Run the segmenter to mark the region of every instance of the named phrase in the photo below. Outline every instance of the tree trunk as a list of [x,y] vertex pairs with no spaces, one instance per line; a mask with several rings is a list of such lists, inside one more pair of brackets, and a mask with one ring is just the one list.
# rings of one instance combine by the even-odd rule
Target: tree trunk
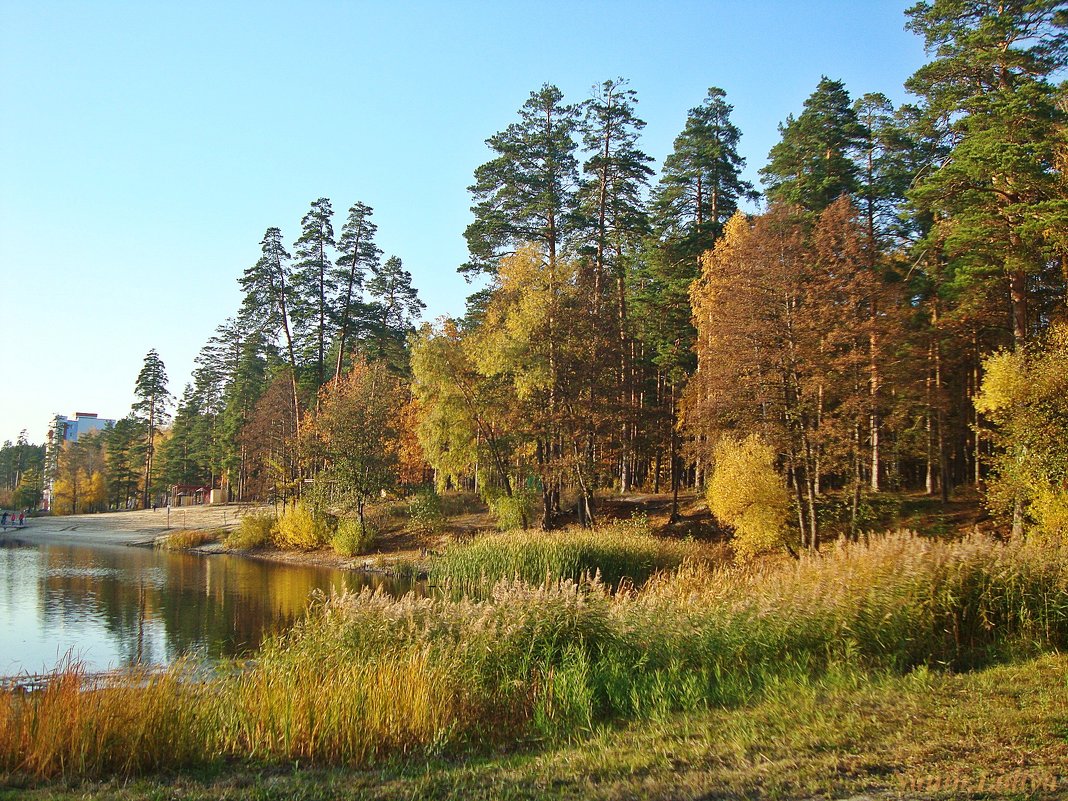
[[1028,334],[1028,302],[1026,288],[1026,273],[1022,271],[1015,271],[1010,274],[1010,292],[1012,311],[1012,319],[1014,347],[1019,352],[1027,342]]
[[870,419],[869,423],[870,433],[871,458],[870,463],[870,491],[877,494],[880,490],[880,429],[879,406],[880,376],[878,368],[878,340],[875,328],[877,316],[876,307],[873,301],[870,324],[871,330],[869,335],[870,407]]

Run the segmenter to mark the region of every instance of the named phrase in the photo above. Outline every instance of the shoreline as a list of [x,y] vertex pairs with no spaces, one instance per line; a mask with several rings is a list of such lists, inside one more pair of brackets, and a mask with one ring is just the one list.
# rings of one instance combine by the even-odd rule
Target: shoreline
[[10,537],[35,544],[67,544],[152,546],[160,537],[181,529],[204,529],[231,528],[239,522],[241,514],[253,507],[229,504],[212,506],[171,508],[169,518],[166,507],[155,510],[141,510],[58,516],[39,516],[28,518],[25,526],[8,528],[0,534],[0,539]]
[[[84,545],[98,547],[155,547],[159,541],[175,531],[231,529],[238,525],[241,515],[271,506],[226,504],[221,505],[171,508],[169,528],[166,508],[60,516],[29,517],[23,527],[9,527],[0,533],[0,546],[17,543],[29,545]],[[302,566],[313,566],[384,575],[393,575],[392,564],[402,560],[419,561],[419,550],[401,548],[349,557],[339,555],[328,547],[307,551],[266,548],[259,550],[228,549],[217,542],[191,548],[174,549],[181,552],[205,555],[225,554],[263,561]]]

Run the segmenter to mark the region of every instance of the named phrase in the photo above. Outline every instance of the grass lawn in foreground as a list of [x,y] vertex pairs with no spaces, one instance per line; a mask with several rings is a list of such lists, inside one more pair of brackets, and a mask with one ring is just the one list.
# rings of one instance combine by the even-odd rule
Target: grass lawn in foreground
[[1068,655],[1052,655],[964,674],[942,674],[922,669],[905,676],[875,680],[835,675],[815,685],[771,688],[761,701],[752,705],[617,727],[603,726],[592,735],[569,743],[548,743],[521,752],[362,771],[338,769],[266,769],[239,763],[207,773],[188,773],[123,781],[48,784],[0,789],[0,798],[39,801],[86,799],[257,799],[323,799],[664,799],[737,798],[800,799],[861,797],[883,799],[1058,799],[1068,797]]

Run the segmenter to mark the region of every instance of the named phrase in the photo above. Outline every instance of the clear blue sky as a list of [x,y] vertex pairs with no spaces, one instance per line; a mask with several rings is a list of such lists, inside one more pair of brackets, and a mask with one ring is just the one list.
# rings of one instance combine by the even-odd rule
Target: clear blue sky
[[110,418],[126,415],[145,352],[156,347],[168,368],[172,392],[180,395],[200,347],[240,302],[236,278],[256,257],[264,229],[277,225],[291,244],[310,201],[326,195],[341,212],[358,199],[374,207],[382,250],[403,259],[427,305],[427,318],[460,313],[469,288],[454,269],[467,258],[462,232],[470,220],[468,192],[473,170],[489,156],[483,140],[510,123],[532,89],[555,82],[572,102],[585,99],[594,83],[623,75],[637,92],[647,125],[642,145],[660,163],[691,109],[713,84],[726,89],[754,182],[786,114],[797,113],[823,74],[844,81],[854,97],[875,90],[904,102],[903,81],[925,60],[920,40],[903,29],[908,0],[706,0],[702,2],[316,2],[72,2],[0,1],[0,440],[14,439],[23,427],[40,443],[52,414],[91,410]]

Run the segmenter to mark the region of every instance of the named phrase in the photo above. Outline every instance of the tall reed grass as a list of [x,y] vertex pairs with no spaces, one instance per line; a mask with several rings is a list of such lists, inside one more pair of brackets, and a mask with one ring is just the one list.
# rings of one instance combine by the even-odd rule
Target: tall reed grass
[[977,537],[950,544],[901,533],[828,551],[793,564],[736,568],[687,562],[672,572],[657,573],[642,587],[617,590],[598,580],[500,581],[481,598],[390,596],[366,592],[319,600],[302,623],[266,645],[253,666],[198,682],[182,681],[180,666],[161,677],[132,676],[124,685],[81,691],[76,668],[63,673],[41,694],[0,693],[0,771],[41,777],[127,774],[236,757],[271,762],[311,761],[363,765],[394,756],[420,756],[535,737],[578,737],[608,719],[654,718],[679,711],[743,703],[770,689],[785,693],[798,684],[929,667],[961,670],[1068,645],[1068,550],[1061,546],[999,542]]
[[573,528],[550,532],[529,530],[482,536],[469,542],[453,544],[430,564],[429,579],[466,593],[485,592],[501,580],[517,579],[534,584],[564,579],[578,582],[598,574],[603,583],[617,588],[624,579],[639,585],[657,572],[677,568],[687,557],[696,555],[694,544],[656,538],[651,534],[648,522],[643,517],[590,529]]
[[155,547],[164,550],[187,550],[199,547],[207,544],[214,543],[228,536],[229,532],[224,529],[180,529],[156,540]]

